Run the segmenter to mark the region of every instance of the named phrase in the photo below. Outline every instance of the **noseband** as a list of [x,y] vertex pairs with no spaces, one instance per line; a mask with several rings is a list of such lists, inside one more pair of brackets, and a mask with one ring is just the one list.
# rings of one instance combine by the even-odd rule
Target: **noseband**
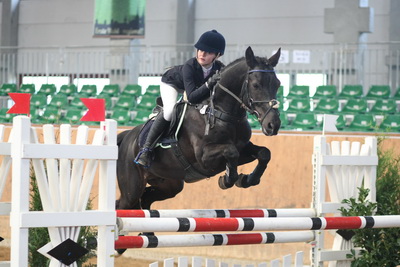
[[[220,88],[224,91],[229,94],[234,98],[240,103],[242,108],[243,108],[248,112],[255,115],[260,123],[262,123],[265,118],[270,111],[275,110],[279,115],[278,107],[279,109],[279,101],[275,99],[269,100],[253,100],[248,89],[248,75],[247,78],[243,84],[241,92],[241,95],[244,96],[247,101],[247,103],[245,103],[242,99],[238,97],[230,91],[230,90],[219,83],[218,83]],[[260,114],[255,110],[254,105],[255,104],[261,104],[259,103],[264,103],[269,105],[269,108],[262,118],[260,118]],[[256,69],[254,70],[250,70],[249,69],[248,74],[256,72],[268,73],[272,73],[276,71],[272,70],[262,70]]]

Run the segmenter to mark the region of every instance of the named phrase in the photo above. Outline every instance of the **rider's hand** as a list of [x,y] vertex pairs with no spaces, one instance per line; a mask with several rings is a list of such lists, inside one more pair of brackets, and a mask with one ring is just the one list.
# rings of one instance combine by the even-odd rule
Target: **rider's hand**
[[217,72],[207,80],[206,84],[209,89],[212,90],[215,85],[220,79],[220,74],[221,73]]

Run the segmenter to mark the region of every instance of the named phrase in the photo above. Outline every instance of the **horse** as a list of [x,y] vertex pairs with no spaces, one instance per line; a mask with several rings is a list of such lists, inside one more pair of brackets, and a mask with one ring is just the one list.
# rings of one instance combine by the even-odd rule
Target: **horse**
[[[195,182],[218,174],[226,170],[225,174],[220,177],[218,183],[222,189],[228,189],[235,185],[239,187],[245,188],[259,184],[261,178],[271,158],[271,153],[268,148],[255,145],[250,141],[252,131],[247,118],[247,113],[254,114],[260,123],[263,133],[267,136],[277,135],[280,127],[279,102],[275,100],[280,83],[275,73],[274,68],[278,63],[280,55],[280,47],[271,58],[255,56],[252,49],[248,46],[244,57],[235,60],[221,70],[219,82],[215,85],[210,98],[197,105],[185,102],[183,107],[186,111],[179,122],[180,126],[174,140],[170,144],[170,148],[156,147],[153,152],[153,162],[149,168],[142,167],[133,162],[140,149],[139,144],[139,135],[144,125],[138,126],[120,133],[117,138],[118,149],[117,176],[120,193],[120,197],[116,202],[117,209],[150,209],[152,203],[175,197],[183,188],[185,182]],[[257,159],[258,163],[253,172],[249,174],[238,174],[237,167]]]

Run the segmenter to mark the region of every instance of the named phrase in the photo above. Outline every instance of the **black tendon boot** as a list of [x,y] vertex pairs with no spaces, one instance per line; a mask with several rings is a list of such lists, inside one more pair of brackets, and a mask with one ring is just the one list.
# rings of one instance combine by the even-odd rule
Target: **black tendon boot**
[[151,160],[151,153],[154,147],[164,131],[169,124],[170,122],[165,120],[163,116],[163,112],[159,113],[152,126],[147,136],[146,141],[143,148],[141,149],[135,159],[135,163],[147,168],[150,166]]

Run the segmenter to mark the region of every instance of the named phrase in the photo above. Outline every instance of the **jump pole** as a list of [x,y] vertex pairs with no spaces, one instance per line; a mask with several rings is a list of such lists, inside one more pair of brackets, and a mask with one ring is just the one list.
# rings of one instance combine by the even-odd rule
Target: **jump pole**
[[342,217],[315,217],[311,218],[307,217],[287,218],[117,218],[117,224],[118,228],[121,233],[132,232],[200,232],[205,231],[209,232],[214,231],[259,231],[282,230],[317,230],[340,229],[386,228],[400,227],[400,215],[387,215],[385,216],[364,216]]
[[142,248],[176,247],[210,246],[242,245],[247,244],[267,244],[278,243],[301,242],[310,242],[314,240],[314,231],[290,231],[292,232],[258,233],[211,234],[172,235],[150,236],[119,236],[118,240],[115,241],[115,249]]
[[298,209],[192,209],[180,210],[176,209],[164,210],[117,210],[117,217],[126,218],[176,218],[180,217],[195,218],[242,218],[247,217],[251,218],[256,217],[315,217],[316,215],[315,209],[311,208],[300,208]]

